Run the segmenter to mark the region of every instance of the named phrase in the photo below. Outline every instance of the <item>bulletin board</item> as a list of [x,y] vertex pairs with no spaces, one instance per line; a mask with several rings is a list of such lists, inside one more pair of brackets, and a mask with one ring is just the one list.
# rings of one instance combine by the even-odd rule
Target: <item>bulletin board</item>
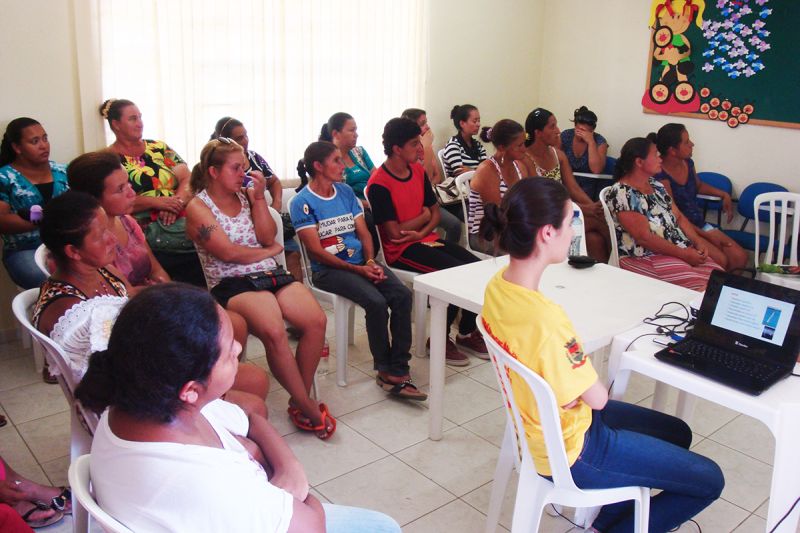
[[718,121],[720,125],[735,128],[751,124],[793,128],[800,128],[800,0],[652,0],[650,16],[651,37],[648,59],[647,84],[641,101],[646,113],[669,114]]

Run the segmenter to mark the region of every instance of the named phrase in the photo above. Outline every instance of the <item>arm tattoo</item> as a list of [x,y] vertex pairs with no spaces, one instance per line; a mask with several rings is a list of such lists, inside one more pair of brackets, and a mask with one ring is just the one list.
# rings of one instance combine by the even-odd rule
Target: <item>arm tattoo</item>
[[213,225],[201,225],[198,231],[198,239],[200,243],[204,243],[208,241],[211,237],[211,233],[215,230],[217,226],[212,224]]

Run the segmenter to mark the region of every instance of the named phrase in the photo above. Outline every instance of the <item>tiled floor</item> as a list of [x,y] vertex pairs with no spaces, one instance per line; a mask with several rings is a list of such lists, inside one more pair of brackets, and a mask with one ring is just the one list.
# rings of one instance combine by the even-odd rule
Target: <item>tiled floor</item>
[[[330,440],[324,442],[307,433],[297,432],[286,416],[287,393],[274,381],[267,401],[272,422],[284,436],[305,467],[315,494],[325,501],[377,509],[393,516],[407,533],[482,532],[491,488],[491,482],[505,421],[491,366],[475,358],[468,367],[447,369],[444,438],[438,443],[427,439],[428,421],[427,403],[417,404],[390,399],[375,384],[364,328],[363,311],[357,311],[356,344],[349,349],[349,379],[347,388],[338,387],[332,374],[318,379],[320,398],[327,403],[338,420],[338,430]],[[721,499],[696,518],[704,532],[764,532],[774,443],[765,425],[700,399],[692,426],[696,436],[693,449],[716,460],[723,468],[727,483]],[[22,474],[43,483],[65,484],[68,465],[69,418],[67,406],[57,385],[44,385],[34,371],[31,354],[18,343],[0,344],[0,413],[5,413],[11,422],[0,430],[0,454]],[[634,377],[628,391],[627,400],[649,405],[654,383]],[[418,383],[427,389],[428,359],[412,358],[412,373]],[[573,526],[564,519],[545,516],[541,531],[566,532]],[[513,481],[508,491],[499,530],[509,529],[515,489]],[[266,367],[263,346],[253,337],[248,347],[248,359]],[[70,519],[42,531],[71,531]],[[329,310],[329,342],[333,350],[333,321]],[[690,522],[678,530],[685,533],[698,531]],[[333,356],[329,368],[336,369]]]

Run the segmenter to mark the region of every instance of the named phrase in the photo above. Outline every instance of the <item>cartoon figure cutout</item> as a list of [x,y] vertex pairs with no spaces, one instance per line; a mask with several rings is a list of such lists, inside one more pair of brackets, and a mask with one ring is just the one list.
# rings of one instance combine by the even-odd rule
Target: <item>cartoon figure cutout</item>
[[688,39],[684,34],[693,21],[698,27],[702,27],[702,14],[705,8],[704,0],[652,0],[650,25],[653,29],[653,51],[654,69],[661,67],[659,78],[651,81],[650,86],[643,96],[642,105],[659,113],[696,112],[701,105],[692,75],[695,67],[691,58],[692,48]]

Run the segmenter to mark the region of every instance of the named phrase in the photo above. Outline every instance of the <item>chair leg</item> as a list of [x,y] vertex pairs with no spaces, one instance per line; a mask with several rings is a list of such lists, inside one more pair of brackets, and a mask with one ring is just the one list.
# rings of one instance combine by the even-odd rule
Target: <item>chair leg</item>
[[348,314],[348,325],[349,323],[348,332],[348,342],[351,346],[355,344],[355,305],[350,304]]
[[31,347],[32,340],[31,336],[25,329],[21,324],[17,323],[18,334],[22,343],[24,349],[27,349]]
[[646,487],[641,487],[641,495],[639,499],[635,500],[635,530],[639,533],[648,533],[649,529],[649,516],[650,494],[650,489]]
[[[91,448],[92,437],[86,431],[80,421],[77,414],[75,405],[71,406],[71,439],[70,448],[71,461],[75,460],[82,455],[89,453]],[[72,497],[73,521],[73,533],[88,533],[89,529],[89,521],[88,512],[78,502],[74,493]]]
[[527,469],[521,468],[520,476],[514,509],[512,522],[511,533],[526,533],[539,531],[539,527],[541,522],[541,517],[545,506],[548,502],[548,491],[543,489],[539,482],[538,474],[534,471],[524,471]]
[[492,533],[496,530],[499,520],[503,501],[514,465],[514,458],[513,454],[517,453],[512,430],[507,422],[504,436],[493,479],[492,488],[486,522],[485,533]]
[[415,292],[413,305],[414,309],[415,332],[416,336],[415,351],[417,357],[425,357],[426,353],[426,348],[425,344],[427,339],[426,330],[426,319],[428,299],[427,295]]
[[350,314],[353,308],[353,304],[343,298],[337,297],[334,301],[334,312],[336,347],[337,369],[337,384],[343,387],[347,385],[347,364]]
[[[43,348],[38,341],[33,340],[32,345],[32,352],[35,365],[36,373],[41,374],[44,367],[44,357]],[[30,334],[29,336],[26,331],[24,335],[31,340]]]

